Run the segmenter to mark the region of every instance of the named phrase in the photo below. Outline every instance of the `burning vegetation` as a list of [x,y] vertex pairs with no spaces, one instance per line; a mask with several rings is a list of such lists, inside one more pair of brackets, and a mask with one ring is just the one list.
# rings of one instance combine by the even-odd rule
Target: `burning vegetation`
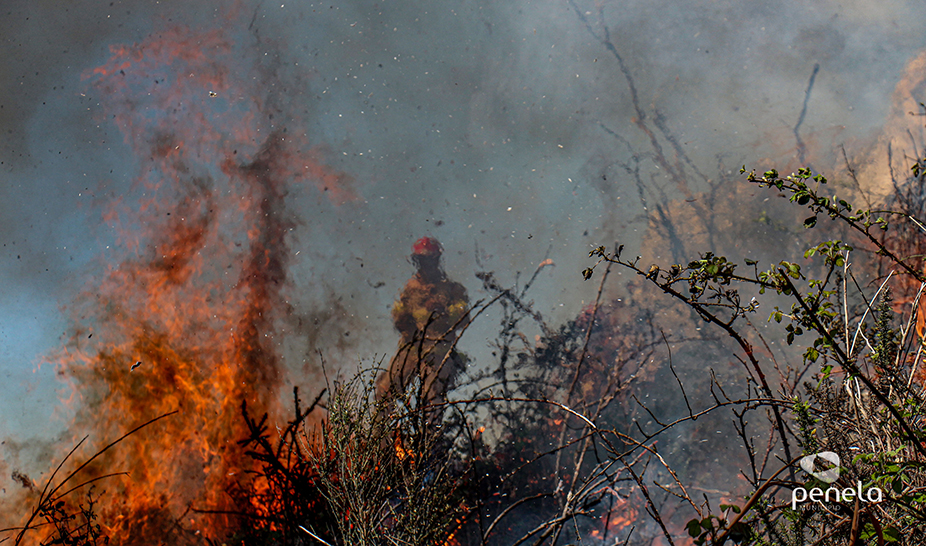
[[[104,97],[101,114],[122,130],[142,169],[130,201],[115,201],[105,220],[118,231],[118,249],[102,278],[95,279],[71,309],[75,326],[68,342],[55,359],[60,376],[72,385],[73,430],[91,433],[67,454],[46,483],[28,492],[34,508],[12,536],[16,544],[214,544],[337,544],[456,544],[556,538],[580,515],[603,540],[628,526],[632,493],[588,454],[594,435],[583,412],[602,415],[626,388],[623,366],[636,358],[633,333],[618,335],[611,329],[630,308],[598,302],[574,322],[555,330],[526,301],[527,288],[503,288],[490,272],[479,274],[491,301],[470,304],[464,287],[443,277],[439,243],[425,237],[414,246],[418,273],[396,304],[394,315],[401,347],[377,386],[367,374],[313,393],[314,401],[305,408],[296,391],[291,414],[278,397],[285,373],[279,337],[294,312],[287,300],[292,233],[301,220],[287,206],[287,195],[311,183],[336,206],[354,199],[350,177],[324,165],[324,151],[286,129],[300,122],[281,111],[273,92],[273,66],[242,67],[240,49],[220,30],[200,32],[177,26],[134,45],[113,47],[110,61],[85,75],[90,87]],[[461,377],[467,358],[455,349],[456,338],[493,305],[505,316],[497,345],[503,356],[498,371]],[[537,345],[523,344],[517,323],[527,320],[542,328]],[[612,494],[607,515],[588,511]]]
[[[921,334],[923,162],[917,162],[912,177],[895,182],[891,213],[860,207],[822,193],[826,181],[804,169],[786,178],[773,171],[747,176],[755,185],[773,189],[814,214],[802,226],[844,236],[816,244],[802,257],[760,271],[757,259],[736,265],[718,252],[693,254],[692,244],[731,251],[741,242],[724,234],[760,214],[720,199],[732,176],[709,179],[694,166],[658,114],[650,115],[633,94],[634,123],[652,142],[648,160],[667,173],[674,190],[643,183],[642,156],[604,124],[628,158],[609,166],[623,171],[655,208],[644,258],[624,255],[624,245],[593,250],[585,278],[600,277],[595,300],[565,324],[554,324],[530,302],[530,289],[552,260],[543,260],[524,285],[507,286],[490,270],[476,272],[484,299],[472,302],[464,286],[447,278],[440,264],[442,246],[427,236],[412,246],[416,272],[392,309],[400,344],[395,356],[351,377],[310,386],[307,406],[294,388],[291,406],[280,399],[287,372],[281,338],[294,312],[288,298],[294,228],[303,220],[286,205],[290,194],[312,184],[334,207],[356,199],[350,176],[326,165],[324,149],[287,130],[301,121],[282,110],[274,93],[274,67],[255,62],[249,69],[226,69],[242,52],[221,32],[175,27],[134,46],[113,47],[111,61],[87,74],[88,83],[104,97],[104,114],[122,129],[141,166],[136,205],[115,204],[106,219],[118,230],[120,253],[71,308],[75,327],[56,361],[60,375],[73,385],[74,430],[93,434],[79,441],[41,487],[17,473],[33,508],[7,538],[14,544],[364,545],[611,544],[876,544],[924,535],[923,400]],[[797,461],[820,450],[852,462],[843,478],[893,492],[876,506],[838,501],[813,512],[786,501],[784,492],[816,485],[798,470]],[[491,364],[474,363],[456,345],[475,321],[499,318]],[[722,425],[743,445],[739,453],[709,460],[701,444]],[[577,10],[589,33],[613,54],[631,90],[634,81],[605,29]],[[779,349],[752,321],[763,301],[789,347]],[[636,275],[622,299],[610,295],[605,285],[617,267]],[[906,275],[897,283],[891,274],[872,296],[865,291],[865,274],[878,268]],[[895,330],[890,285],[910,305],[905,326]],[[705,370],[705,354],[735,370]],[[730,475],[708,484],[702,478],[719,467]],[[688,326],[691,317],[711,325],[713,334]],[[849,266],[860,248],[869,251],[855,270]],[[836,227],[817,226],[817,217],[834,219]]]

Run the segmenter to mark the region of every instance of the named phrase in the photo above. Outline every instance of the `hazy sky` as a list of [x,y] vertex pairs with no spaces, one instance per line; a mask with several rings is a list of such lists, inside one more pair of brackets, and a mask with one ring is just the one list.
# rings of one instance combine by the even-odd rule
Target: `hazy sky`
[[[5,0],[0,15],[0,437],[44,436],[64,425],[49,422],[60,388],[51,366],[37,366],[58,349],[71,325],[65,307],[103,271],[109,257],[118,253],[116,233],[103,216],[116,202],[133,208],[144,158],[134,156],[121,129],[106,117],[108,97],[94,86],[93,70],[111,60],[111,46],[143,44],[162,34],[193,37],[216,31],[234,44],[228,71],[264,86],[279,116],[272,124],[304,137],[331,169],[341,172],[358,198],[339,205],[311,182],[295,186],[287,200],[303,221],[292,238],[292,302],[298,311],[319,320],[307,345],[346,365],[393,350],[397,339],[388,311],[412,270],[408,257],[413,241],[426,234],[444,244],[448,274],[468,287],[472,300],[485,296],[474,274],[478,259],[508,285],[549,257],[556,265],[543,271],[532,294],[537,309],[554,323],[573,318],[597,287],[580,282],[589,245],[639,242],[646,214],[634,188],[614,165],[634,151],[647,152],[647,139],[634,123],[631,92],[612,52],[600,41],[606,31],[634,80],[639,103],[654,120],[656,111],[694,162],[708,176],[716,172],[718,153],[731,168],[771,160],[796,167],[794,132],[814,65],[819,66],[801,130],[811,160],[825,168],[841,144],[853,155],[868,151],[886,120],[892,94],[906,63],[925,47],[922,3],[899,0],[793,1],[537,0],[436,2],[386,0],[241,2],[230,8],[227,2],[70,2]],[[467,337],[464,349],[479,356],[494,325],[490,320]]]

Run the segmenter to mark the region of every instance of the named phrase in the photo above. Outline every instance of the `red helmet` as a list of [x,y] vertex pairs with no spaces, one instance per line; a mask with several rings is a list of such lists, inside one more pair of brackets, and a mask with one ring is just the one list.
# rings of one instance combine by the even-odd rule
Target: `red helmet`
[[421,237],[413,246],[413,255],[434,255],[439,256],[442,252],[441,245],[436,239],[429,237]]

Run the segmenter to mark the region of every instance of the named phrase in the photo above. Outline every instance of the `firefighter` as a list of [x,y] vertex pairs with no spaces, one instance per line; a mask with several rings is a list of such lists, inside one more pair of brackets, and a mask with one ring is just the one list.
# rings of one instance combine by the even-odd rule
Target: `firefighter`
[[453,387],[453,382],[464,366],[463,357],[452,350],[457,328],[465,323],[468,313],[468,298],[466,290],[461,284],[447,279],[440,262],[442,251],[440,243],[432,237],[423,237],[414,244],[411,259],[417,271],[407,282],[392,310],[394,324],[400,335],[399,349],[388,369],[381,374],[377,382],[377,397],[381,399],[391,390],[395,393],[402,393],[416,377],[423,381],[423,390],[428,403],[442,402],[447,391]]

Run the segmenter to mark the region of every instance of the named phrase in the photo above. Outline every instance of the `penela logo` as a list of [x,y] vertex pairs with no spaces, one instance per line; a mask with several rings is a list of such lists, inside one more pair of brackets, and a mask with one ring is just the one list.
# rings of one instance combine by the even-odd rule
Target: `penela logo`
[[[824,490],[819,487],[814,487],[808,491],[805,487],[798,487],[792,490],[791,501],[792,510],[797,510],[799,505],[809,500],[820,505],[825,502],[847,502],[856,499],[862,502],[877,503],[883,501],[883,491],[877,487],[871,487],[863,490],[862,482],[858,479],[856,487],[841,488],[832,486]],[[837,481],[840,475],[840,459],[837,453],[826,451],[804,457],[798,462],[801,468],[819,481],[829,485]],[[816,462],[821,459],[833,466],[821,470],[817,470]]]
[[[799,462],[801,468],[810,475],[822,482],[829,484],[834,482],[839,478],[840,470],[840,458],[835,452],[826,451],[804,457]],[[814,464],[818,457],[832,463],[833,467],[822,471],[816,471]]]

